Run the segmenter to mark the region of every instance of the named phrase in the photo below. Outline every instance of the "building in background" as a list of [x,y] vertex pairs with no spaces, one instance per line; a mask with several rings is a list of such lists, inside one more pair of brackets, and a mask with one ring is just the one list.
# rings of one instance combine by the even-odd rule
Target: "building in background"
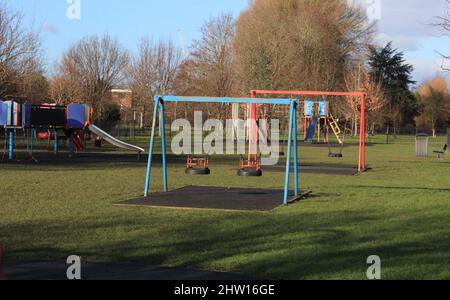
[[120,126],[125,126],[131,129],[130,135],[134,136],[134,128],[138,127],[143,129],[145,124],[145,113],[139,110],[136,110],[136,106],[133,100],[134,94],[132,90],[128,89],[111,89],[111,99],[113,103],[119,106],[122,125]]
[[132,110],[133,106],[133,94],[132,90],[126,89],[112,89],[111,92],[112,102],[120,106],[121,110]]

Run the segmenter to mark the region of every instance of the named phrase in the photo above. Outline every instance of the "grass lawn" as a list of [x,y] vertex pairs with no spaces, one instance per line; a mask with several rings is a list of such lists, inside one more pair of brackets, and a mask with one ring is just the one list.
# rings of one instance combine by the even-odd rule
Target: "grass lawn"
[[[382,279],[450,279],[450,161],[439,161],[435,158],[419,159],[414,156],[414,138],[401,136],[390,145],[383,144],[385,137],[371,137],[367,150],[367,162],[373,170],[359,176],[344,176],[305,174],[300,175],[301,188],[314,191],[311,197],[297,204],[281,208],[269,213],[158,209],[114,206],[116,202],[142,196],[145,178],[145,162],[122,162],[38,164],[25,163],[0,165],[0,241],[5,244],[6,259],[11,260],[39,260],[64,261],[66,257],[73,254],[82,256],[85,261],[98,262],[136,262],[158,265],[238,272],[270,279],[365,279],[367,267],[366,260],[369,255],[379,255],[382,260]],[[284,182],[283,173],[266,172],[262,178],[242,178],[236,176],[238,157],[232,157],[228,162],[211,160],[212,175],[208,177],[190,177],[184,174],[183,165],[171,165],[169,169],[169,182],[171,189],[188,185],[281,188]],[[327,158],[328,148],[300,147],[300,159],[305,162],[326,162],[357,163],[357,148],[352,146],[344,150],[343,160]],[[161,191],[162,186],[160,166],[154,168],[152,191]],[[431,149],[440,149],[445,142],[444,138],[431,139]],[[147,141],[136,141],[143,146]]]

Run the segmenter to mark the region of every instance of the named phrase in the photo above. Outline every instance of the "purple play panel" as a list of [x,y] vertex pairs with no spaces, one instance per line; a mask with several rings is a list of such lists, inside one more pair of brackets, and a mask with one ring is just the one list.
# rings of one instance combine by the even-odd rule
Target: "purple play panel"
[[72,104],[68,106],[67,111],[67,119],[68,128],[71,129],[83,129],[85,124],[86,118],[86,108],[84,104]]

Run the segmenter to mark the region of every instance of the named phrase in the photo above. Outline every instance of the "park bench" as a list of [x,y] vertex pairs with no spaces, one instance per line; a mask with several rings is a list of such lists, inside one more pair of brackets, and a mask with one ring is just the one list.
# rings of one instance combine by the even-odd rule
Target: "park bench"
[[443,157],[445,153],[447,150],[448,145],[447,144],[445,145],[444,146],[443,150],[437,150],[433,151],[436,155],[437,153],[437,158],[439,159],[443,159]]

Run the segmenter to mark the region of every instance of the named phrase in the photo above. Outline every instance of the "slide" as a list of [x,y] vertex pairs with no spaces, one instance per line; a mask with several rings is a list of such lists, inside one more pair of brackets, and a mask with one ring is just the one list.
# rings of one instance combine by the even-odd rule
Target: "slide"
[[109,143],[117,147],[128,150],[133,151],[137,151],[141,153],[145,153],[145,150],[139,147],[126,143],[115,138],[99,128],[92,124],[88,126],[89,130],[96,135],[99,136]]
[[318,121],[320,119],[316,116],[313,116],[312,120],[309,126],[308,133],[307,131],[307,136],[305,140],[305,142],[312,142],[314,138]]

